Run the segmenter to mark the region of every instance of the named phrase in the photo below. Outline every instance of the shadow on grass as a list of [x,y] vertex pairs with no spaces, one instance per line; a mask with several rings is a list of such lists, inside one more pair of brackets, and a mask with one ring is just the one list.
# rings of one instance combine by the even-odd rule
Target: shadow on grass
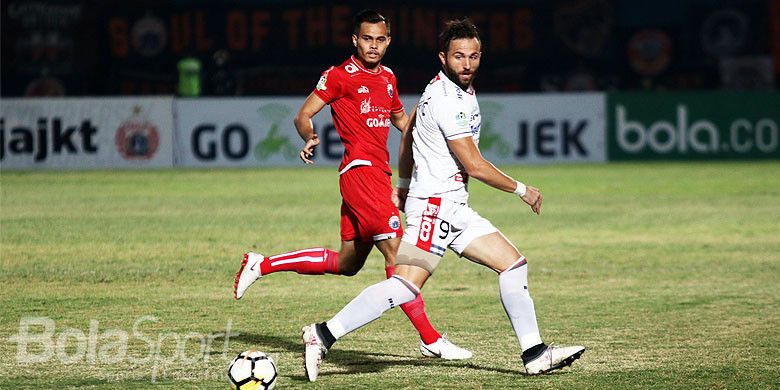
[[[364,373],[378,373],[395,366],[413,366],[428,367],[433,366],[466,368],[493,373],[516,375],[526,375],[524,371],[485,366],[461,361],[451,361],[421,357],[412,357],[405,355],[357,350],[343,350],[336,347],[328,353],[325,363],[338,366],[343,370],[339,372],[323,372],[319,376],[346,375]],[[293,353],[303,354],[303,347],[298,337],[291,338],[287,337],[270,336],[250,333],[242,333],[234,339],[251,344],[271,349],[278,349]],[[301,375],[291,375],[290,378],[299,381],[308,381],[301,370]],[[301,356],[301,365],[303,361]]]

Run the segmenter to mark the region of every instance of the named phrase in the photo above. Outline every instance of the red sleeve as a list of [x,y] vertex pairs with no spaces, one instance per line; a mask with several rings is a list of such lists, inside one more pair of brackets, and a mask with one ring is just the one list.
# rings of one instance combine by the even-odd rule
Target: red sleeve
[[343,89],[344,79],[335,67],[331,67],[324,71],[321,76],[313,92],[325,102],[329,104],[343,95]]
[[392,86],[392,87],[394,91],[393,97],[392,98],[390,110],[394,113],[396,112],[403,111],[404,107],[399,98],[399,95],[396,83],[396,79],[394,75],[393,76],[391,80]]

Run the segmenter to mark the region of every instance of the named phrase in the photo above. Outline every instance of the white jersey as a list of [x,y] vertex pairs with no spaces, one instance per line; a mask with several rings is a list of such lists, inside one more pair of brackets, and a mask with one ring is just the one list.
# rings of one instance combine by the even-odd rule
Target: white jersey
[[467,175],[461,164],[449,149],[447,141],[470,136],[478,144],[480,133],[481,118],[479,106],[474,91],[471,87],[466,91],[449,79],[442,70],[427,86],[417,106],[417,117],[413,132],[413,152],[415,167],[408,196],[419,198],[439,197],[460,203],[468,203]]

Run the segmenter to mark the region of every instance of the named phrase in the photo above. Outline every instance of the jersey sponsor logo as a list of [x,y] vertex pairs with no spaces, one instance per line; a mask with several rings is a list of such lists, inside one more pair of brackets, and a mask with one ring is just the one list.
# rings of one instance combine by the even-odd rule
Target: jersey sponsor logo
[[388,83],[387,86],[387,91],[389,96],[393,98],[394,92],[392,85],[393,84]]
[[384,115],[379,115],[379,117],[377,118],[370,118],[366,119],[366,125],[370,128],[389,128],[391,122],[389,118],[384,118]]
[[355,73],[359,70],[358,67],[353,64],[349,64],[344,67],[345,71],[351,74]]
[[369,90],[367,86],[361,85],[361,86],[357,91],[358,94],[365,94],[369,93]]
[[384,114],[389,114],[390,112],[389,108],[381,106],[373,105],[371,103],[371,97],[367,97],[369,98],[363,100],[360,105],[360,114],[375,113],[380,113],[380,118],[384,116]]
[[401,223],[399,217],[394,215],[390,217],[388,221],[388,225],[391,229],[396,230],[400,229]]
[[436,216],[438,213],[440,206],[440,199],[438,198],[432,198],[430,199],[429,200],[429,204],[427,205],[426,210],[423,215]]
[[360,107],[360,113],[363,114],[369,113],[371,110],[371,98],[369,98],[362,101]]

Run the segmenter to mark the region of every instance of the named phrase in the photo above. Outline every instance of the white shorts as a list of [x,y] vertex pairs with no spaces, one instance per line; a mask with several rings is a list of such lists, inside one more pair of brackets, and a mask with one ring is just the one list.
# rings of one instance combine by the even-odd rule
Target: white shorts
[[466,204],[453,202],[440,198],[419,198],[407,197],[405,211],[407,226],[402,240],[423,250],[441,257],[448,247],[460,255],[474,239],[499,231],[489,222]]

